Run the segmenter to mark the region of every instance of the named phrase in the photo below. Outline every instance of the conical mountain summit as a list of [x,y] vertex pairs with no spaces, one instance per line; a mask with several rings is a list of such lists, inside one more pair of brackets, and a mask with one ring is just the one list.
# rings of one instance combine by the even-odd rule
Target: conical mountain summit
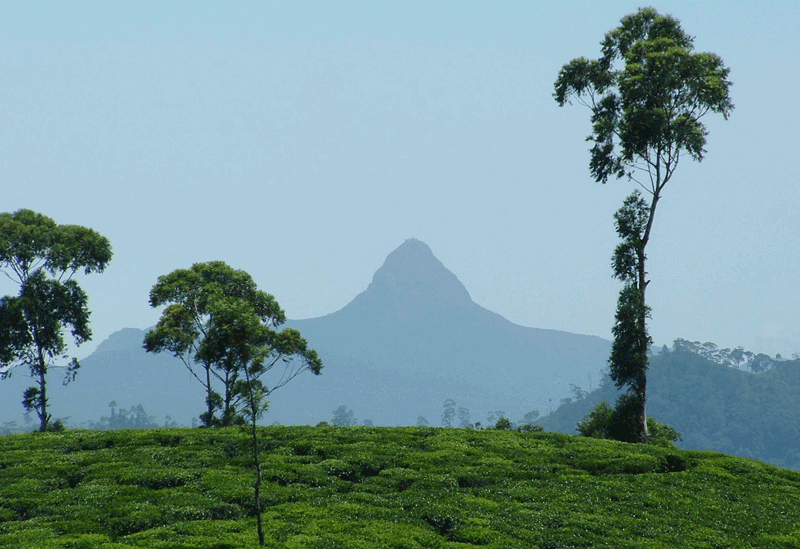
[[[504,410],[513,420],[536,408],[542,413],[570,393],[572,385],[584,387],[599,379],[610,350],[610,342],[597,337],[519,326],[475,303],[457,276],[447,269],[424,242],[411,237],[389,254],[367,288],[342,309],[323,317],[290,322],[320,354],[325,365],[321,382],[310,380],[307,388],[286,388],[297,397],[307,393],[314,406],[327,406],[332,410],[343,404],[380,424],[411,424],[418,415],[437,418],[444,400],[452,398],[460,405],[484,413],[488,410]],[[275,412],[284,411],[283,399],[275,399]],[[296,415],[291,422],[301,421]],[[297,405],[289,400],[287,406]]]
[[427,244],[414,238],[410,238],[388,255],[383,265],[375,273],[366,293],[374,299],[384,299],[388,301],[399,299],[426,300],[457,304],[473,303],[469,293],[456,276],[444,266],[440,260],[436,258]]
[[[488,411],[503,410],[512,421],[535,409],[545,414],[571,393],[570,384],[591,390],[593,381],[598,382],[610,351],[610,342],[597,337],[519,326],[473,302],[465,286],[435,256],[426,244],[412,237],[389,254],[366,289],[340,310],[319,318],[289,321],[286,325],[299,329],[311,348],[316,349],[325,365],[321,376],[302,375],[272,395],[267,421],[288,424],[312,424],[331,419],[332,411],[345,404],[361,419],[371,419],[377,425],[414,425],[421,415],[432,425],[438,425],[444,400],[452,399],[471,416],[471,422],[483,421]],[[142,404],[148,413],[160,419],[167,415],[186,425],[203,410],[203,390],[179,360],[164,354],[147,354],[140,345],[145,331],[128,328],[112,335],[95,353],[83,360],[79,380],[63,391],[54,385],[51,393],[54,417],[70,416],[74,424],[108,415],[108,402],[115,401],[125,407]]]

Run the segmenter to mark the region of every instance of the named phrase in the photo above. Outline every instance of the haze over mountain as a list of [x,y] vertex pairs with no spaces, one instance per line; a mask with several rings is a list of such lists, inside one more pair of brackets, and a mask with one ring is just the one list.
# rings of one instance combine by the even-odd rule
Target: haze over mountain
[[[314,380],[305,385],[315,401],[322,400],[327,406],[345,404],[354,410],[359,418],[368,418],[379,423],[410,423],[421,415],[438,426],[444,399],[451,398],[472,412],[472,421],[483,421],[488,410],[504,410],[514,418],[534,409],[542,411],[570,392],[570,384],[589,386],[605,366],[611,343],[598,337],[519,326],[475,303],[457,277],[440,262],[425,243],[410,238],[388,256],[368,287],[341,310],[323,317],[291,322],[320,353],[325,363],[325,385]],[[282,395],[275,398],[275,409],[290,414],[298,421],[303,417],[291,407],[291,402]]]
[[[319,378],[305,373],[275,393],[265,421],[289,424],[315,423],[330,419],[332,411],[342,404],[352,409],[360,420],[370,419],[378,425],[414,424],[421,414],[433,425],[439,425],[444,400],[451,398],[471,412],[471,420],[484,422],[488,411],[502,410],[514,420],[535,409],[545,413],[570,393],[570,384],[592,389],[606,363],[611,343],[598,337],[519,326],[475,303],[460,280],[439,261],[425,243],[410,238],[388,256],[366,289],[340,310],[319,318],[289,321],[319,353],[325,368]],[[107,415],[112,399],[123,408],[140,404],[160,421],[166,414],[186,425],[203,410],[202,388],[181,362],[167,355],[150,355],[141,348],[144,330],[127,328],[112,335],[84,360],[76,383],[62,390],[55,375],[50,379],[53,417],[69,416],[73,424]],[[17,375],[1,384],[5,400],[19,401],[27,379]],[[18,417],[20,408],[4,407],[4,416]]]

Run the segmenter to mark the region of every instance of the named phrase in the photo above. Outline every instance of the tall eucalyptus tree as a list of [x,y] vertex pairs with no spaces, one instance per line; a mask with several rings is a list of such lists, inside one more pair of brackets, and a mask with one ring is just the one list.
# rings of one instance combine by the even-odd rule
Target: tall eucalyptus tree
[[[560,107],[575,100],[591,110],[592,133],[586,139],[591,142],[589,170],[597,182],[606,183],[609,178],[627,178],[635,182],[650,198],[645,202],[643,223],[640,232],[631,241],[631,277],[626,279],[620,298],[621,311],[638,315],[637,323],[645,327],[647,314],[645,291],[648,284],[645,251],[650,238],[657,206],[666,185],[671,179],[682,157],[686,156],[697,161],[703,160],[708,132],[701,119],[709,113],[717,113],[727,119],[734,106],[730,98],[729,70],[717,54],[694,52],[693,38],[684,32],[677,18],[659,14],[654,8],[643,8],[635,13],[622,18],[619,26],[606,34],[602,43],[601,55],[598,59],[576,58],[563,66],[555,83],[554,97]],[[641,383],[637,389],[641,396],[637,438],[646,439],[645,384]],[[632,290],[639,294],[637,307],[629,307]],[[645,358],[642,368],[642,381],[647,364]]]

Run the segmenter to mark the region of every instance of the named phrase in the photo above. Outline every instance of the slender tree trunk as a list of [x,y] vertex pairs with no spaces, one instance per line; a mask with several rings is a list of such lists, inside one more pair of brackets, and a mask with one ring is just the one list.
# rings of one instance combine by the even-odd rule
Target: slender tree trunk
[[222,416],[222,426],[234,425],[237,414],[233,404],[234,392],[234,387],[237,381],[238,377],[237,373],[230,367],[226,367],[225,372],[225,377],[224,381],[225,389],[224,406]]
[[46,364],[43,355],[39,349],[38,354],[38,364],[37,369],[39,390],[38,401],[36,406],[37,414],[40,420],[40,431],[42,432],[46,431],[50,418],[47,412],[47,405],[46,382],[45,376],[46,372]]
[[[648,357],[645,355],[639,376],[636,389],[641,404],[637,416],[639,435],[641,442],[646,443],[648,439],[646,408],[646,394],[647,376],[646,372],[648,364]],[[646,258],[643,244],[641,250],[639,264],[639,290],[641,294],[642,307],[639,320],[642,331],[646,334],[647,330],[646,326],[647,316],[645,293],[647,284],[645,262]],[[653,211],[652,208],[650,217],[652,221]]]
[[[646,249],[653,223],[657,204],[660,197],[659,190],[661,185],[660,164],[656,167],[657,173],[656,185],[650,206],[648,220],[638,252],[638,288],[641,294],[642,308],[640,321],[643,332],[647,333],[647,312],[645,295],[648,284],[646,266]],[[637,391],[641,404],[637,419],[642,442],[647,443],[649,434],[647,428],[646,403],[646,372],[648,359],[645,358],[638,384]]]
[[637,420],[639,427],[641,442],[647,444],[649,435],[647,428],[646,403],[646,385],[647,381],[646,376],[646,370],[642,370],[638,389],[641,405],[638,413]]
[[[253,449],[256,470],[256,481],[254,485],[254,500],[257,522],[257,532],[260,546],[265,546],[265,539],[262,521],[262,512],[260,500],[260,488],[262,481],[262,471],[257,436],[256,422],[254,418],[252,425]],[[253,412],[255,415],[255,408]]]
[[265,539],[262,521],[262,511],[260,499],[260,489],[262,482],[262,470],[260,460],[260,453],[258,444],[257,427],[258,412],[260,403],[254,390],[253,384],[246,365],[244,370],[248,393],[248,400],[247,404],[250,410],[251,429],[254,461],[256,469],[256,480],[254,484],[254,503],[257,521],[257,533],[261,547],[265,545]]
[[210,366],[206,365],[205,368],[206,373],[207,409],[207,427],[213,427],[213,413],[214,409],[213,405],[212,394],[211,377]]

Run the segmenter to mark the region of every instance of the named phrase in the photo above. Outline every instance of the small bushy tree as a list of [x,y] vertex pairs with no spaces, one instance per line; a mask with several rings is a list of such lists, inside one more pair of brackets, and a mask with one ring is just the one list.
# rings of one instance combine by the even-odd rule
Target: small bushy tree
[[336,426],[354,426],[359,424],[353,410],[348,409],[345,405],[340,405],[337,409],[333,411],[330,424]]

